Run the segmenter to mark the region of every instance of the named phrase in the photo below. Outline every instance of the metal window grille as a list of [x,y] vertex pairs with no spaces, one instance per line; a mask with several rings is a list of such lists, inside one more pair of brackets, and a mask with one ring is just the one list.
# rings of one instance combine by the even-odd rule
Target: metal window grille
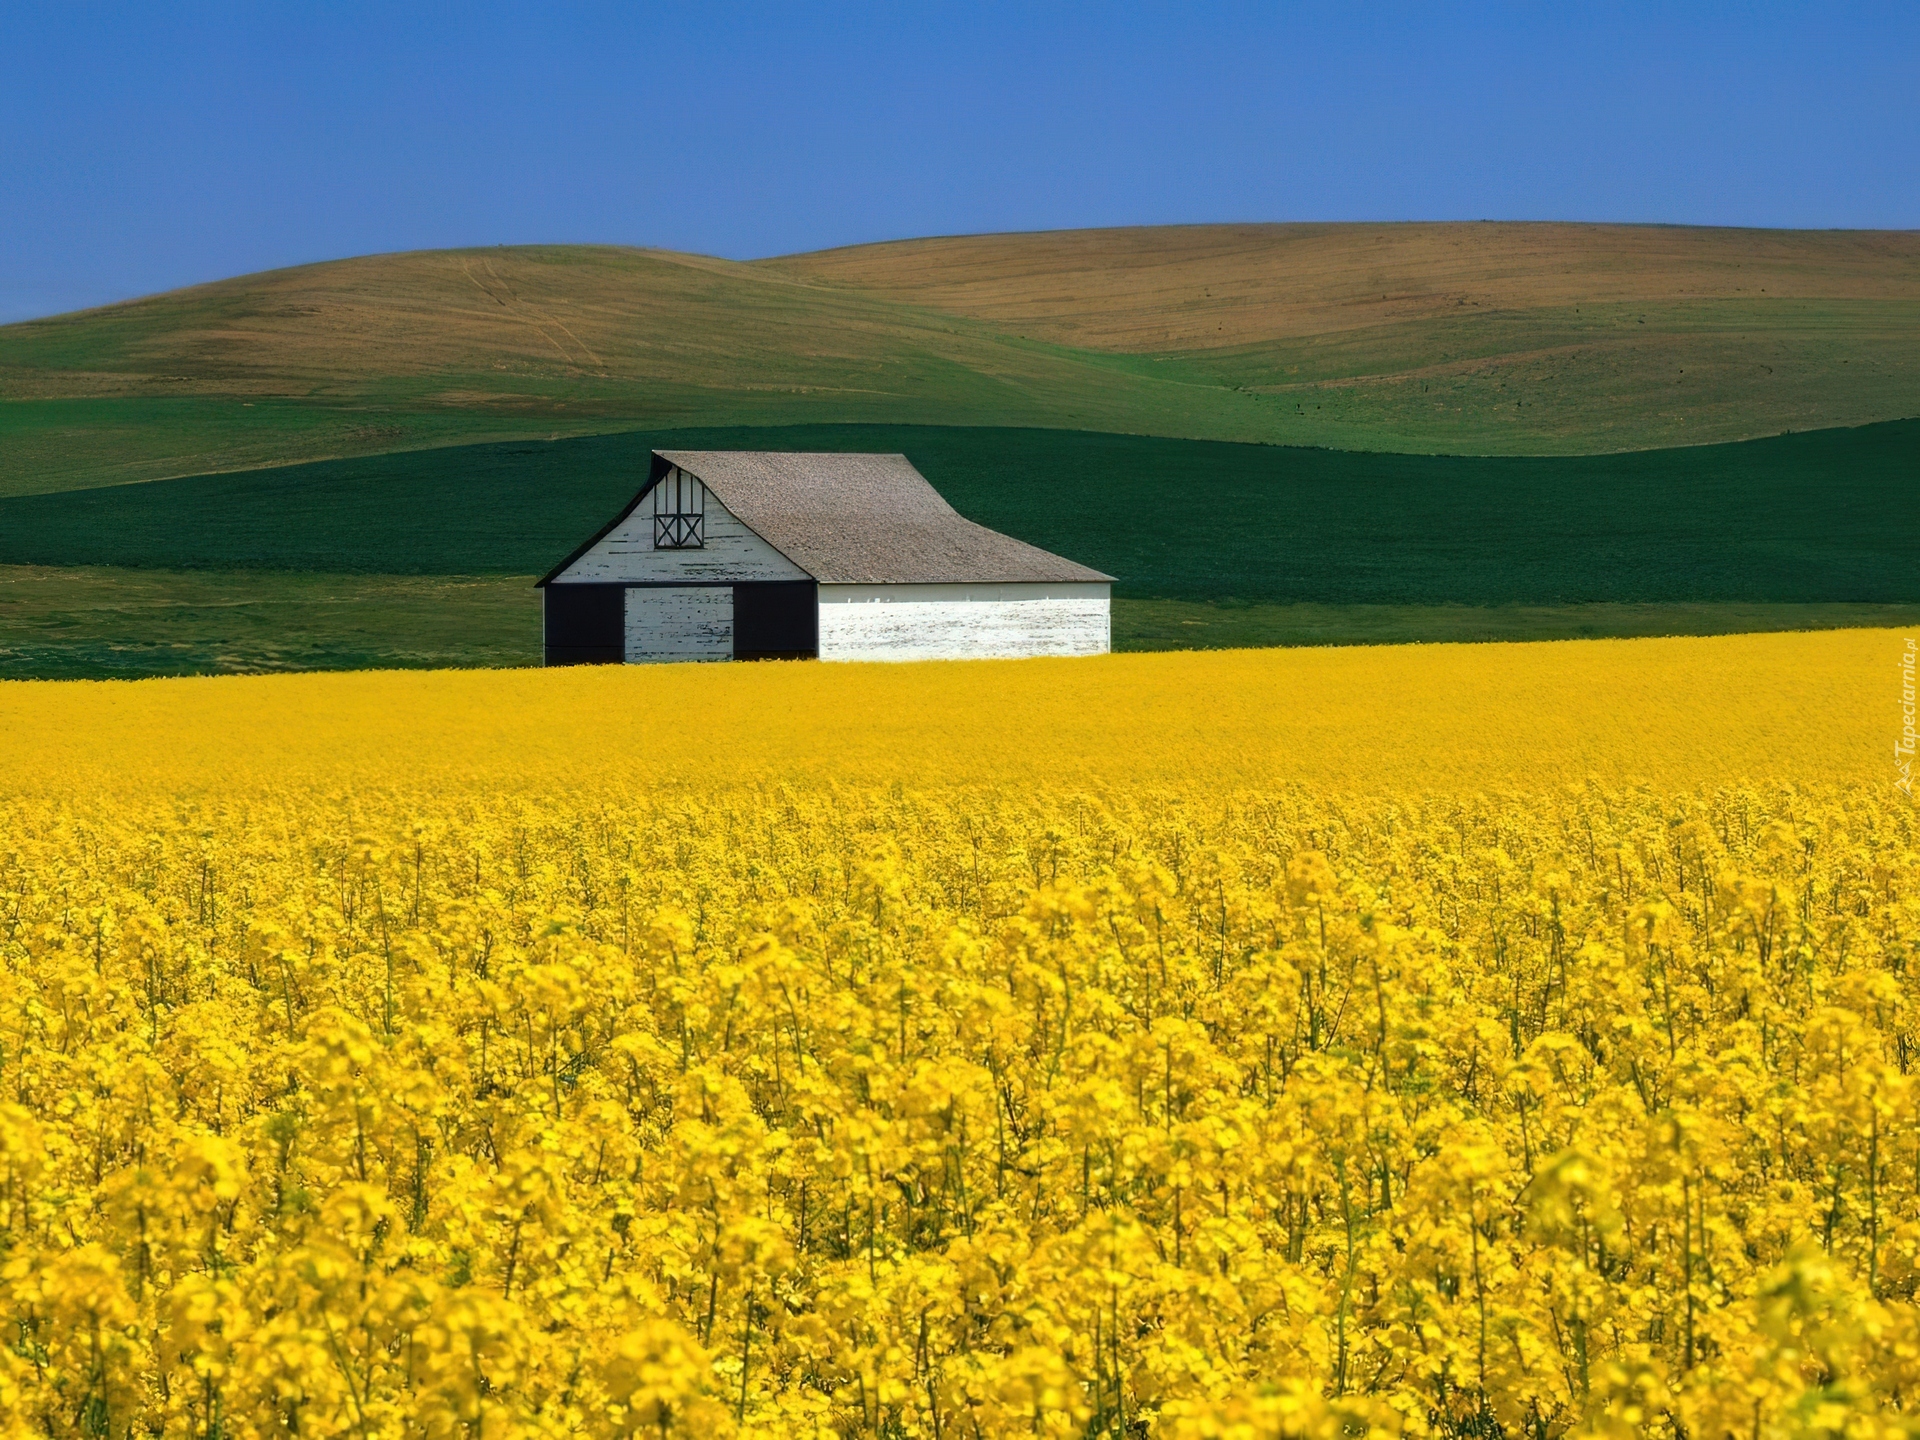
[[704,483],[676,467],[654,488],[654,548],[661,549],[704,548],[704,509],[706,494]]

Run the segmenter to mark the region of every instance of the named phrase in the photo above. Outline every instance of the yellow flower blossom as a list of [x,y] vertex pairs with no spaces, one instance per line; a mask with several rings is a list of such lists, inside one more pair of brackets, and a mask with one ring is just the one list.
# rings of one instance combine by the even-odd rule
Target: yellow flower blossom
[[[260,768],[303,722],[260,712],[256,758],[183,782],[167,732],[116,742],[122,780],[25,778],[0,804],[0,1436],[102,1437],[993,1436],[1887,1436],[1912,1434],[1920,1379],[1920,854],[1911,806],[1888,783],[1787,772],[1689,780],[1652,755],[1650,784],[1520,774],[1505,788],[1263,782],[1257,756],[1192,754],[1184,777],[1067,777],[998,749],[972,770],[955,720],[932,777],[769,773],[777,747],[651,789],[604,768],[552,785],[469,734],[468,778],[420,771],[378,726],[278,775]],[[935,682],[844,673],[883,701]],[[366,695],[442,684],[375,676]]]

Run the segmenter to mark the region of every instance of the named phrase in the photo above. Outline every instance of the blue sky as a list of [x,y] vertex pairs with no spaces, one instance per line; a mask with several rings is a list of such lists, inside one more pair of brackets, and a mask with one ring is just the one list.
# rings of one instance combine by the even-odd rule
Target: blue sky
[[771,6],[525,5],[87,6],[0,0],[0,320],[43,314],[261,268],[382,250],[535,241],[607,241],[748,257],[912,235],[1125,224],[1241,220],[1527,218],[1832,227],[1920,227],[1920,5],[1135,5]]

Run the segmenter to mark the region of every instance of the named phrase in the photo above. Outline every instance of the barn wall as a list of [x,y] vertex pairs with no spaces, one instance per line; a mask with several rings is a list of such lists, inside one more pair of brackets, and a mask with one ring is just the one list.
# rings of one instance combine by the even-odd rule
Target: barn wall
[[650,502],[645,501],[554,580],[558,582],[634,582],[709,581],[772,581],[809,579],[806,573],[738,519],[709,491],[705,501],[705,548],[655,550],[652,544],[654,521]]
[[945,658],[1015,658],[1032,656],[1103,654],[1110,649],[1110,586],[1106,584],[1030,584],[972,585],[820,585],[819,655],[822,660],[899,660]]
[[733,659],[734,603],[732,587],[723,585],[698,587],[660,586],[631,588],[625,592],[625,659],[629,664],[686,661],[721,661]]

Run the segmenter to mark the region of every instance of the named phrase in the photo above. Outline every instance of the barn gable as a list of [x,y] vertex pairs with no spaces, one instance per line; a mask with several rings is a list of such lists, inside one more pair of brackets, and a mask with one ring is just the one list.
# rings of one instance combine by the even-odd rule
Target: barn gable
[[662,471],[614,521],[548,576],[541,583],[708,583],[806,580],[809,574],[744,523],[700,479],[670,465],[656,464]]

